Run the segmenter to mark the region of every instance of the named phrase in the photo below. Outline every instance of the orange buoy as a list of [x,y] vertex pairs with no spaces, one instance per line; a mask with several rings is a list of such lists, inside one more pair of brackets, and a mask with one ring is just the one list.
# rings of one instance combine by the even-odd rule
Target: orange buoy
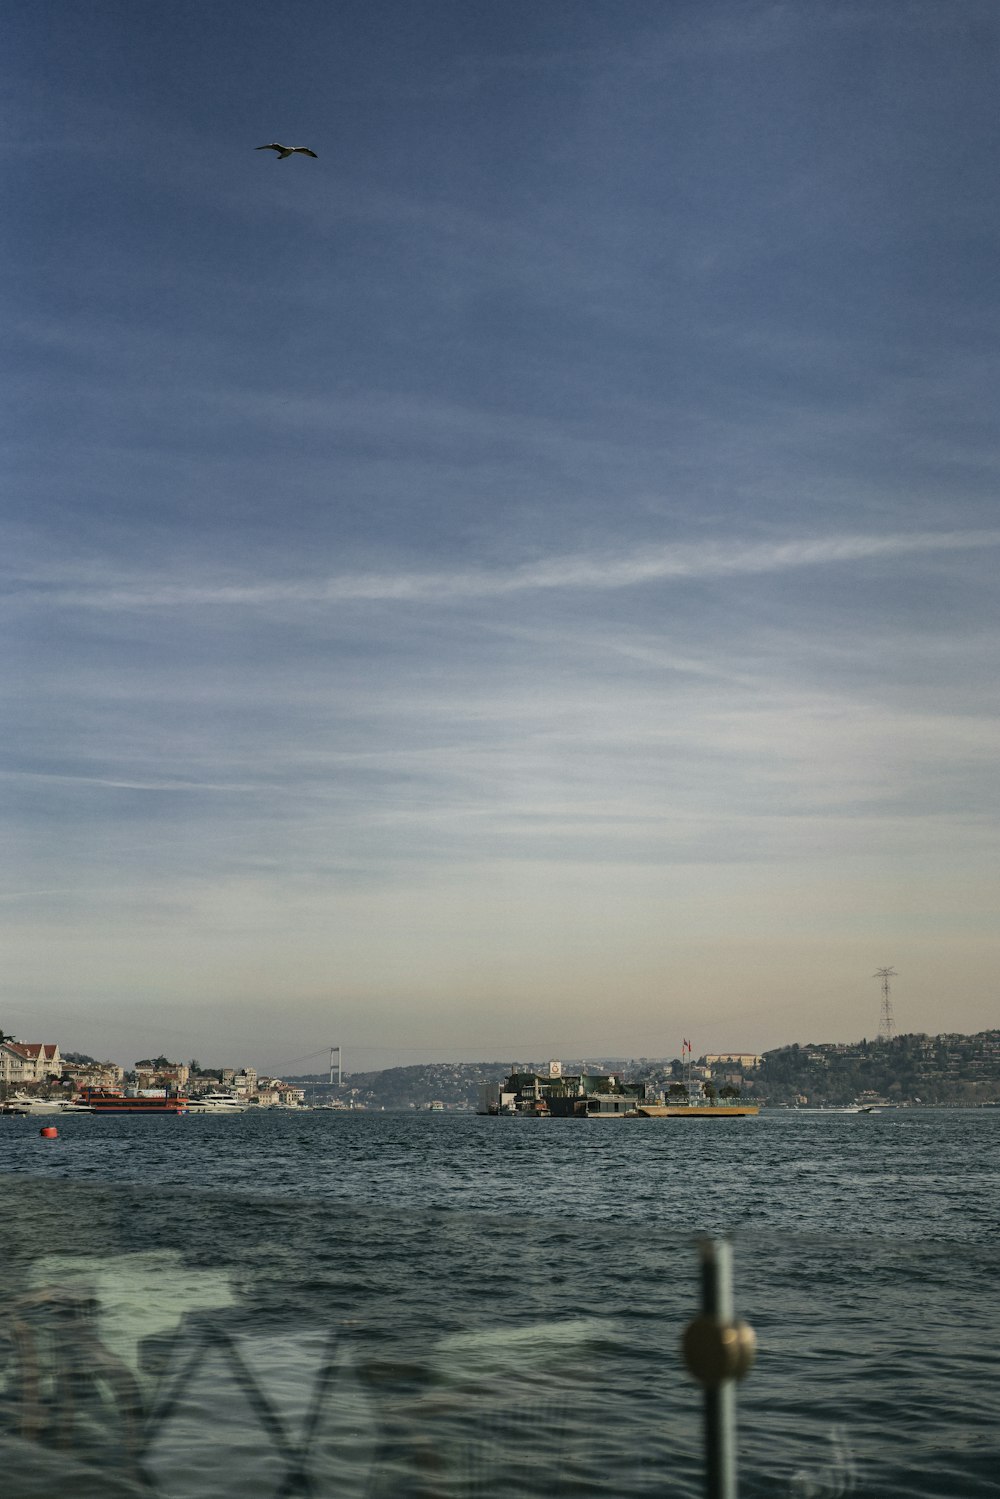
[[58,1130],[53,1126],[45,1126],[40,1131],[40,1135],[45,1138],[56,1138],[58,1135]]

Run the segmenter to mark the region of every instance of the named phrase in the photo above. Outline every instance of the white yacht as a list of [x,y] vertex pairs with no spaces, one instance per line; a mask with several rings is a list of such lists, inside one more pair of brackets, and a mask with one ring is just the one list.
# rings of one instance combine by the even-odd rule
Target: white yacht
[[222,1092],[214,1092],[191,1097],[187,1101],[188,1113],[234,1114],[244,1112],[248,1106],[246,1100],[236,1095]]
[[64,1115],[68,1113],[92,1113],[89,1104],[63,1099],[49,1099],[20,1095],[16,1095],[3,1104],[3,1112],[23,1116],[50,1115]]

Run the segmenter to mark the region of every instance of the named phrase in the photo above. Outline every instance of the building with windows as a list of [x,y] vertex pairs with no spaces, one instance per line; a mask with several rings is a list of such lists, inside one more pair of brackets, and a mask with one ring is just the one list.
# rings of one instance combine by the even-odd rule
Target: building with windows
[[61,1078],[63,1067],[58,1045],[45,1043],[29,1043],[8,1041],[0,1044],[0,1084],[22,1086],[41,1082],[50,1077]]
[[255,1068],[245,1067],[233,1075],[232,1085],[237,1095],[248,1098],[257,1095],[258,1074]]
[[139,1091],[154,1091],[179,1092],[186,1087],[190,1073],[189,1067],[182,1063],[171,1063],[165,1066],[159,1066],[149,1063],[138,1063],[133,1070],[135,1086]]
[[645,1083],[624,1083],[616,1074],[590,1073],[564,1074],[557,1064],[550,1064],[548,1074],[529,1071],[514,1071],[501,1083],[488,1083],[480,1086],[478,1112],[484,1114],[517,1114],[558,1117],[620,1117],[642,1103],[645,1097]]
[[111,1092],[118,1092],[122,1088],[124,1077],[124,1070],[121,1066],[110,1061],[90,1063],[64,1063],[62,1073],[64,1085],[68,1083],[77,1091],[87,1088],[101,1089]]

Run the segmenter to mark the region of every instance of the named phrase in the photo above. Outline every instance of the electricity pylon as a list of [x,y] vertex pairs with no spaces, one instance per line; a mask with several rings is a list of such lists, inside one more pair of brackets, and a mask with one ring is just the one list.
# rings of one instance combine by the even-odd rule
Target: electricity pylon
[[890,996],[890,979],[897,975],[895,969],[889,966],[878,969],[873,976],[881,981],[882,997],[879,1030],[879,1039],[887,1042],[892,1040],[895,1030],[895,1026]]

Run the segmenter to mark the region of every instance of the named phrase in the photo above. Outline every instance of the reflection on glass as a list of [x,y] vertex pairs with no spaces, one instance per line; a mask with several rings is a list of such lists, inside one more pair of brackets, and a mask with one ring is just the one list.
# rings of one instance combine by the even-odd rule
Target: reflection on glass
[[[250,1499],[305,1495],[360,1499],[548,1499],[552,1496],[701,1496],[700,1392],[682,1372],[678,1340],[698,1301],[695,1245],[661,1226],[602,1225],[415,1210],[399,1215],[313,1203],[190,1197],[183,1213],[162,1194],[7,1179],[0,1231],[5,1278],[0,1329],[0,1460],[11,1499],[73,1498]],[[996,1310],[984,1290],[996,1276],[989,1248],[759,1232],[736,1237],[736,1307],[758,1331],[759,1361],[739,1393],[740,1494],[746,1499],[834,1499],[864,1492],[885,1499],[977,1499],[994,1491],[1000,1428]]]

